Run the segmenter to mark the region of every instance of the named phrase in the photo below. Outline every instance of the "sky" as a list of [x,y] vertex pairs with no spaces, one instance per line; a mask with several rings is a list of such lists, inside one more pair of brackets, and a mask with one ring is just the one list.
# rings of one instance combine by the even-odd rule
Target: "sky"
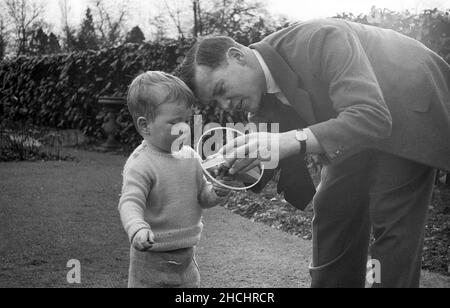
[[[363,13],[367,14],[373,5],[382,8],[386,8],[397,11],[402,11],[408,9],[415,13],[425,9],[437,7],[441,9],[450,9],[450,0],[262,0],[267,3],[267,7],[271,13],[284,15],[295,20],[305,20],[320,17],[330,17],[343,12],[358,14]],[[164,8],[164,2],[161,0],[130,0],[131,15],[128,19],[129,26],[133,27],[137,24],[143,28],[144,34],[149,30],[145,28],[151,16],[157,15],[158,8]],[[67,0],[71,9],[70,13],[72,25],[79,25],[87,6],[92,0]],[[61,19],[61,15],[58,3],[61,0],[42,0],[47,2],[47,15],[46,19],[53,24],[56,29],[60,29]],[[107,2],[112,3],[119,0],[107,0]],[[169,3],[176,0],[167,0]]]

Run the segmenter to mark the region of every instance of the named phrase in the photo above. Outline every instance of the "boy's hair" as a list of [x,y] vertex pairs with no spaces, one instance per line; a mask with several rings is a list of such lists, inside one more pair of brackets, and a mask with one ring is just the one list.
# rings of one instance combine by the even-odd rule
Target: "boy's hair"
[[242,46],[229,37],[223,36],[216,37],[208,37],[200,38],[187,53],[183,62],[180,67],[179,66],[176,73],[194,92],[195,88],[194,80],[196,67],[200,65],[206,66],[212,69],[215,69],[223,65],[226,61],[226,55],[228,50],[233,47],[239,48]]
[[148,71],[136,77],[129,87],[127,98],[128,109],[132,116],[134,124],[137,130],[140,130],[137,124],[137,120],[141,117],[144,117],[149,120],[154,120],[157,114],[157,108],[164,103],[184,103],[187,107],[191,107],[195,103],[195,98],[192,92],[183,81],[181,81],[178,77],[159,71]]

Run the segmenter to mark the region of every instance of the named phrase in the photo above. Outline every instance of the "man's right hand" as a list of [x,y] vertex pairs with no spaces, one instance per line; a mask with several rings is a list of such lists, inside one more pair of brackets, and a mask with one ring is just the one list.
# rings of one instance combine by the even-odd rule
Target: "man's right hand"
[[154,240],[154,236],[153,232],[149,229],[143,229],[139,231],[138,231],[134,237],[133,242],[132,244],[135,249],[142,252],[146,251],[152,248],[155,243]]

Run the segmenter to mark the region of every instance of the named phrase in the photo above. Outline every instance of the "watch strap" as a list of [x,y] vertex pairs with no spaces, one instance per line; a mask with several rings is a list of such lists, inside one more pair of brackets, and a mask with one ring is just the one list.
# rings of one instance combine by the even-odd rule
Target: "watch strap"
[[[298,153],[302,156],[306,156],[307,148],[307,141],[305,140],[299,140],[301,146],[300,153]],[[300,132],[304,133],[304,130],[302,129],[298,129],[298,132]]]

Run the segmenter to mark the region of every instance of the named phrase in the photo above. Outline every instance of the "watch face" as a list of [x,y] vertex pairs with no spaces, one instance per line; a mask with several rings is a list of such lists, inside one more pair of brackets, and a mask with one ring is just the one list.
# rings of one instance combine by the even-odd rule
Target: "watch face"
[[303,131],[298,131],[296,135],[297,140],[300,141],[307,141],[308,137],[307,134]]

